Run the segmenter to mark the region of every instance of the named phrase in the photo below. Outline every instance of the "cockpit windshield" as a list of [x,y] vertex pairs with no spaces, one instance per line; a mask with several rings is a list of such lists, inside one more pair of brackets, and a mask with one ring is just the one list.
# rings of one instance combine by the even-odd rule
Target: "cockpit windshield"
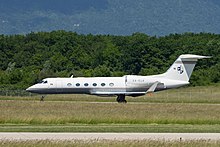
[[49,82],[47,80],[43,80],[38,83],[39,84],[45,84]]

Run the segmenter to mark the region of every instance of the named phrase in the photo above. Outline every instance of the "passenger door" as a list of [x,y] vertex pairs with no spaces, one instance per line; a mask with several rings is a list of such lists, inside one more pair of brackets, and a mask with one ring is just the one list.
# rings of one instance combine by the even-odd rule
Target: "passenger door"
[[58,93],[62,93],[63,91],[63,81],[59,80],[57,80],[56,83],[56,92]]

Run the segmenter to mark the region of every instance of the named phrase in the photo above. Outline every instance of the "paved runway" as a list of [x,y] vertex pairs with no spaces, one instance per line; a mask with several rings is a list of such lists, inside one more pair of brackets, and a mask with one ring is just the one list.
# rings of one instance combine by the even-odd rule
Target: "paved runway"
[[220,140],[220,133],[0,133],[0,140],[183,140],[181,141],[188,140]]

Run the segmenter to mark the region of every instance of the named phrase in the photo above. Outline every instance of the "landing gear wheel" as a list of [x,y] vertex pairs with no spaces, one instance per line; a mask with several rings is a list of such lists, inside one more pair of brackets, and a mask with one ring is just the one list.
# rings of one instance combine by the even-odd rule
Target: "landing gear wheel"
[[121,102],[120,101],[119,95],[116,99],[117,102]]
[[41,96],[40,101],[41,103],[42,101],[43,103],[45,96]]
[[127,101],[125,99],[125,95],[118,95],[116,101],[119,103],[127,103]]

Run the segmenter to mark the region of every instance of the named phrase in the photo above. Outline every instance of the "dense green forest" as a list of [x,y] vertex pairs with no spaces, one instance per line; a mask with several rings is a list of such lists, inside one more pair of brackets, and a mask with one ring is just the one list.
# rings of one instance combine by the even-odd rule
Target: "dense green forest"
[[83,35],[72,32],[60,31],[54,31],[52,32],[46,32],[32,33],[25,35],[0,35],[0,82],[1,88],[14,89],[23,89],[33,84],[46,77],[67,77],[72,75],[77,76],[121,76],[126,74],[145,75],[157,74],[165,72],[179,55],[184,54],[195,54],[212,56],[212,59],[200,60],[197,65],[191,79],[192,85],[207,85],[213,83],[218,83],[220,80],[220,35],[204,33],[196,34],[191,33],[177,34],[171,34],[168,36],[160,37],[150,36],[140,33],[135,33],[130,36],[95,35],[90,34]]

